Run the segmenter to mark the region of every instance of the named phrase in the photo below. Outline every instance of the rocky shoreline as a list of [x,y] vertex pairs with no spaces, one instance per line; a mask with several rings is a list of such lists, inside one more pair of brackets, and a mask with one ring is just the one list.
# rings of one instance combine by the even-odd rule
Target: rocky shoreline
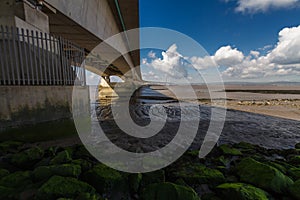
[[131,174],[120,172],[105,166],[94,159],[82,145],[75,145],[63,148],[56,146],[44,149],[19,142],[10,141],[0,143],[1,154],[0,167],[0,199],[78,199],[86,200],[107,199],[138,199],[151,200],[158,199],[187,200],[200,200],[236,199],[245,200],[284,199],[300,199],[300,143],[292,149],[279,150],[275,149],[268,149],[255,145],[243,142],[230,145],[226,144],[217,147],[204,159],[198,159],[198,151],[188,151],[178,160],[166,168],[153,172],[141,174]]

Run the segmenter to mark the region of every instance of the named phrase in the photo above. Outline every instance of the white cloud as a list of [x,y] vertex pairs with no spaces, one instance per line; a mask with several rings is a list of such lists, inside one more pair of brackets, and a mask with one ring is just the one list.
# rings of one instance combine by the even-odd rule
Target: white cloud
[[187,76],[187,72],[186,68],[187,64],[184,60],[183,56],[177,52],[177,45],[173,44],[164,52],[162,52],[162,60],[161,58],[157,58],[155,57],[151,62],[146,64],[147,65],[152,67],[156,70],[158,70],[167,74],[172,77],[177,78],[182,78]]
[[191,57],[189,60],[193,67],[194,67],[199,70],[206,69],[212,67],[216,67],[217,65],[213,58],[210,56],[205,56],[204,58],[200,57],[199,57],[193,56],[195,57]]
[[260,53],[259,51],[252,51],[254,50],[250,51],[250,55],[251,55],[256,58],[259,57]]
[[157,57],[156,56],[155,52],[151,51],[148,53],[148,57],[153,59]]
[[[237,49],[230,46],[224,46],[219,48],[214,55],[202,57],[184,57],[178,53],[176,44],[173,44],[166,52],[162,52],[162,58],[154,58],[150,63],[146,63],[146,65],[150,66],[154,69],[168,74],[173,77],[188,77],[187,68],[191,66],[199,70],[204,70],[213,67],[222,66],[222,69],[226,68],[222,73],[223,76],[229,78],[231,77],[244,79],[255,78],[260,78],[270,76],[300,75],[300,25],[297,27],[285,28],[280,31],[278,35],[278,43],[274,46],[269,45],[259,50],[264,51],[263,49],[269,49],[266,55],[261,55],[260,51],[250,51],[249,55],[246,55]],[[155,72],[157,77],[161,78],[165,76],[159,73]],[[146,75],[154,77],[154,73],[151,71]],[[186,61],[191,62],[188,65]],[[273,49],[269,48],[273,47]]]
[[[227,65],[228,68],[222,74],[229,77],[252,78],[270,76],[279,75],[277,76],[286,75],[296,75],[300,73],[300,26],[297,27],[285,28],[279,32],[279,40],[277,44],[267,55],[263,56],[259,56],[259,52],[255,51],[250,51],[250,56],[244,57],[241,61],[231,65]],[[239,60],[240,58],[236,52],[236,60]]]
[[[295,7],[299,4],[299,0],[237,0],[237,3],[238,5],[235,10],[238,12],[246,13],[250,13],[265,12],[268,10],[272,9],[287,8],[291,8]],[[225,2],[228,2],[228,0],[225,0]]]
[[223,46],[225,47],[221,47],[215,54],[214,59],[218,65],[223,66],[228,66],[235,65],[241,62],[244,58],[244,57],[243,53],[237,50],[236,48],[234,49],[230,46]]
[[296,27],[290,28],[285,28],[279,32],[279,41],[276,46],[270,53],[269,55],[268,55],[271,62],[279,64],[295,64],[300,63],[300,26]]

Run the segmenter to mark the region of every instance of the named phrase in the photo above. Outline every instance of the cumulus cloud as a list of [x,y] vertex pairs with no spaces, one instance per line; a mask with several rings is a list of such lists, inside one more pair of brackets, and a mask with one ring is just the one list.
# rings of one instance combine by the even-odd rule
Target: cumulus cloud
[[225,47],[221,47],[215,54],[214,59],[217,63],[218,65],[225,66],[235,65],[241,62],[244,58],[244,57],[243,53],[237,50],[236,48],[234,49],[230,46],[223,46]]
[[[180,78],[187,77],[187,70],[186,68],[188,64],[185,61],[182,55],[178,53],[176,44],[172,44],[165,52],[162,52],[162,58],[158,58],[154,57],[154,59],[149,63],[145,64],[152,67],[156,70],[162,71],[172,77],[176,78]],[[152,54],[148,55],[151,59]]]
[[269,55],[268,55],[271,62],[279,64],[295,64],[300,63],[300,26],[296,27],[290,28],[285,28],[279,32],[279,40],[275,48],[271,51]]
[[[236,57],[237,62],[235,64],[227,65],[227,69],[223,73],[224,76],[232,77],[249,78],[254,78],[267,76],[282,75],[295,75],[300,73],[300,26],[297,27],[285,28],[279,32],[279,37],[277,45],[264,56],[260,56],[260,53],[257,51],[251,51],[249,56],[244,56],[242,60],[240,59],[242,52],[238,53],[230,54]],[[231,50],[226,46],[227,52],[222,52],[226,54]],[[231,59],[234,60],[234,58]]]
[[[214,55],[202,57],[184,57],[179,53],[178,53],[176,44],[174,44],[166,51],[162,53],[162,58],[154,57],[149,64],[146,59],[142,59],[146,64],[154,69],[168,74],[173,77],[189,77],[186,69],[192,66],[199,70],[204,70],[213,67],[221,66],[223,70],[222,73],[223,77],[230,77],[246,79],[255,78],[259,78],[269,76],[300,75],[300,25],[297,27],[285,28],[280,31],[278,35],[278,43],[274,46],[263,47],[260,51],[252,51],[247,55],[246,55],[238,49],[231,46],[224,46],[219,48]],[[260,54],[262,50],[267,48],[270,50],[265,54]],[[154,74],[151,70],[146,76],[154,77]],[[160,78],[162,74],[155,74]]]

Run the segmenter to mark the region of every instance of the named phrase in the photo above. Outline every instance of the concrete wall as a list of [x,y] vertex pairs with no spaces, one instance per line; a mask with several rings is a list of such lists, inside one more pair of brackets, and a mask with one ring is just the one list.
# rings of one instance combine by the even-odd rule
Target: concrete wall
[[[81,27],[88,31],[99,39],[99,42],[108,38],[123,31],[123,30],[118,27],[116,20],[116,16],[114,16],[110,7],[107,0],[49,0],[45,0],[45,2],[54,8],[59,12],[63,14]],[[127,42],[125,38],[119,36],[118,41],[114,41],[113,48],[109,47],[102,52],[103,57],[111,57],[109,56],[104,56],[105,52],[108,52],[108,54],[113,54],[113,51],[122,52],[126,51],[127,47]],[[122,56],[126,62],[113,63],[120,68],[127,68],[123,71],[129,71],[127,70],[134,67],[132,59],[129,54],[127,54]],[[64,32],[67,30],[58,30],[64,27],[57,27],[53,25],[55,27],[50,27],[54,30],[55,34],[61,34],[58,32]],[[130,13],[125,13],[123,14],[130,15]],[[68,34],[72,35],[72,31]],[[121,55],[118,52],[117,55]],[[72,40],[72,38],[69,39]],[[126,67],[123,66],[126,65]]]
[[[72,109],[72,92],[73,86],[0,86],[0,132],[10,128],[26,125],[34,124],[42,122],[52,121],[67,118],[71,118],[72,116],[71,107]],[[89,96],[89,91],[88,87],[79,87],[79,90],[85,95],[82,96]],[[76,103],[80,103],[80,101]]]
[[14,0],[4,0],[0,1],[0,24],[3,25],[20,27],[25,29],[42,31],[43,32],[49,33],[49,20],[47,15],[35,8],[29,3],[25,2],[17,2]]

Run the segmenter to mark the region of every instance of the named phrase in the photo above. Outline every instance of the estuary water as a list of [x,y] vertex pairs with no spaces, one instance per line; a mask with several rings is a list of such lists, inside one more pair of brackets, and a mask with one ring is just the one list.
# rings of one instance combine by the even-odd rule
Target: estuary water
[[[93,104],[95,111],[95,123],[99,123],[106,135],[113,143],[122,148],[132,152],[150,152],[163,147],[172,141],[175,136],[182,121],[189,121],[189,126],[186,130],[197,128],[197,134],[193,142],[190,147],[192,149],[199,149],[207,132],[210,122],[214,120],[219,123],[217,119],[211,119],[212,107],[196,103],[180,105],[177,100],[162,94],[148,86],[140,88],[129,103],[130,116],[135,123],[141,126],[145,126],[149,124],[151,120],[163,120],[165,114],[167,115],[166,122],[163,128],[154,136],[147,138],[139,138],[129,135],[124,131],[119,128],[114,119],[119,116],[113,116],[111,106],[116,102],[110,97],[102,98]],[[296,143],[300,142],[300,121],[286,119],[258,114],[245,112],[234,110],[227,110],[225,120],[224,126],[218,141],[219,144],[226,143],[237,143],[242,141],[260,145],[267,148],[282,149],[292,148]],[[220,111],[225,108],[218,108]],[[194,121],[198,123],[191,123]]]

